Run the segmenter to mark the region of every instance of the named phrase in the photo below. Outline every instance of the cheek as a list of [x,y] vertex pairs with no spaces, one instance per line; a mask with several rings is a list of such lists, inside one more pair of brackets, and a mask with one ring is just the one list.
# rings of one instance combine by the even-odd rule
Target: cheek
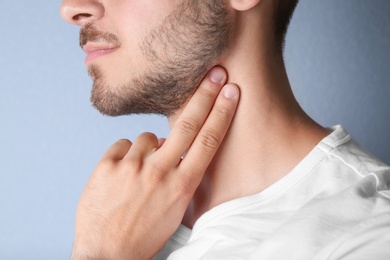
[[123,40],[127,41],[129,40],[134,41],[138,41],[149,31],[162,23],[163,21],[173,10],[174,5],[172,0],[162,0],[158,1],[154,0],[121,0],[119,1],[115,1],[115,5],[112,6],[109,17],[111,17],[115,29],[120,37],[123,37]]
[[152,30],[161,25],[168,15],[169,15],[174,11],[175,7],[181,0],[116,0],[115,3],[106,8],[106,17],[109,19],[108,24],[111,28],[110,28],[118,37],[121,43],[120,57],[116,57],[116,61],[122,65],[137,64],[137,66],[131,66],[133,71],[142,70],[143,67],[148,65],[143,63],[146,62],[140,49],[140,45],[143,41],[145,36]]
[[143,59],[141,51],[140,53],[139,43],[150,26],[150,24],[147,19],[147,15],[146,11],[148,11],[142,3],[144,1],[135,1],[130,0],[126,1],[119,1],[106,9],[107,26],[109,26],[109,31],[110,31],[117,35],[121,44],[121,48],[108,59],[107,62],[103,63],[107,81],[114,81],[112,83],[125,81],[127,77],[132,76],[138,72],[137,70],[142,70],[143,64]]
[[116,0],[106,6],[105,14],[108,30],[116,34],[121,43],[120,51],[110,58],[110,63],[105,63],[104,71],[107,71],[107,79],[113,81],[124,81],[127,77],[137,75],[143,72],[146,68],[151,66],[141,52],[140,45],[143,41],[145,36],[152,30],[161,25],[166,18],[173,12],[180,2],[188,0]]

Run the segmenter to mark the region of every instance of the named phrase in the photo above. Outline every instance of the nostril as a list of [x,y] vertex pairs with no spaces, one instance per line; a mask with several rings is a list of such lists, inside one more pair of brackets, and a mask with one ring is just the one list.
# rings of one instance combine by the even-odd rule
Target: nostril
[[74,16],[73,15],[73,20],[76,21],[80,21],[86,18],[88,18],[92,17],[92,14],[86,13],[82,13],[78,14]]
[[98,20],[102,18],[104,14],[104,7],[101,0],[97,1],[98,0],[62,0],[62,4],[60,9],[60,13],[63,19],[68,22],[78,26],[82,26],[86,23],[91,21]]

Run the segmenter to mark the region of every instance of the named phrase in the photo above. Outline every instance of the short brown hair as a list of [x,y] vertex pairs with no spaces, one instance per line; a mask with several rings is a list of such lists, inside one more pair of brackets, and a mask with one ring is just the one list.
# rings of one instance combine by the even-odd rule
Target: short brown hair
[[278,49],[281,53],[283,51],[285,44],[285,39],[288,27],[295,9],[297,5],[299,0],[272,0],[276,2],[275,3],[274,22],[275,20],[275,38]]

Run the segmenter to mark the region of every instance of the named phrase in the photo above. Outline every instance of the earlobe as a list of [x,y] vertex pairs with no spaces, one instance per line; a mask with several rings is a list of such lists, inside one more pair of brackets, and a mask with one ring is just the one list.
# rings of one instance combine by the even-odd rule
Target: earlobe
[[230,0],[232,8],[233,8],[238,11],[246,11],[256,6],[262,0]]

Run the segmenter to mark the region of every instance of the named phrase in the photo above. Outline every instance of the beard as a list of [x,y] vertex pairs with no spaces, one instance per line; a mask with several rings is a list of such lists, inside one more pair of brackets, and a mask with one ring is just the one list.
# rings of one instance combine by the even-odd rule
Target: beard
[[[91,93],[91,101],[94,107],[98,109],[103,115],[115,116],[133,114],[160,114],[168,117],[172,115],[186,103],[209,70],[217,64],[223,54],[229,47],[232,24],[228,10],[222,0],[184,0],[161,24],[149,32],[140,43],[140,50],[144,58],[153,65],[137,76],[129,76],[126,82],[116,86],[109,86],[106,82],[104,72],[96,65],[90,66],[88,70],[89,74],[93,80],[93,85]],[[118,38],[114,35],[97,31],[91,24],[80,30],[80,45],[84,44],[89,40],[103,39],[107,41],[119,43]],[[130,73],[132,68],[128,68]]]

